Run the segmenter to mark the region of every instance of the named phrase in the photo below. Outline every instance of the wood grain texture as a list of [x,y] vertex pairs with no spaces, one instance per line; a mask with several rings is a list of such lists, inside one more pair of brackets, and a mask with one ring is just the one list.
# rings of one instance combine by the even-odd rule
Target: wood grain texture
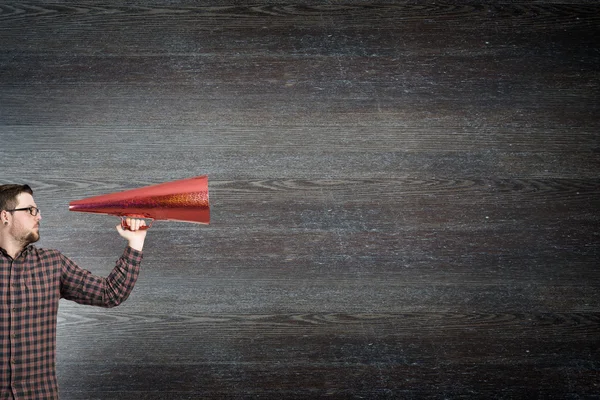
[[148,235],[142,274],[129,301],[110,311],[61,302],[58,324],[58,377],[63,399],[262,399],[597,398],[600,388],[600,269],[600,150],[600,6],[595,1],[485,2],[371,2],[258,1],[249,6],[235,1],[33,1],[0,3],[0,183],[31,183],[43,215],[41,247],[57,248],[92,272],[107,275],[125,243],[114,233],[117,218],[67,212],[71,200],[208,173],[212,219],[210,227],[158,221]]

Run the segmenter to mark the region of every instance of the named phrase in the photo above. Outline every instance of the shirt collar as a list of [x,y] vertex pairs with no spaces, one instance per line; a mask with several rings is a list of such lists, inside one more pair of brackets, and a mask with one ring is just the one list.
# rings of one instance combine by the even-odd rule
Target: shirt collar
[[[29,244],[18,254],[16,258],[18,258],[22,255],[24,256],[35,247],[34,246],[33,244]],[[0,251],[5,257],[9,258],[13,259],[12,258],[6,251],[6,250],[1,247],[0,246]]]

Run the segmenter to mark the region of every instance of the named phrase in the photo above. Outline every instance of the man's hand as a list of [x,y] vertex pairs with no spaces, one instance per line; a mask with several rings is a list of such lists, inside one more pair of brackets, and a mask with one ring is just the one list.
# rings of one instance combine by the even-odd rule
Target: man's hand
[[146,225],[145,221],[142,219],[126,218],[126,223],[129,227],[129,230],[124,230],[120,224],[116,226],[116,228],[119,234],[128,241],[129,246],[135,250],[142,251],[147,231],[145,230],[140,230],[140,228]]

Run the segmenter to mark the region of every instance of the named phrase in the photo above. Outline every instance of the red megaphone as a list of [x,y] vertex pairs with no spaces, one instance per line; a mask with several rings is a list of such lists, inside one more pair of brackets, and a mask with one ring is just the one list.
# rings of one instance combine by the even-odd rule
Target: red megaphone
[[68,210],[73,211],[106,214],[119,216],[122,220],[121,224],[124,229],[128,229],[124,217],[151,219],[150,224],[141,229],[148,229],[154,220],[169,220],[205,224],[209,224],[210,218],[208,183],[208,177],[204,175],[196,177],[180,180],[109,194],[87,198],[70,202]]

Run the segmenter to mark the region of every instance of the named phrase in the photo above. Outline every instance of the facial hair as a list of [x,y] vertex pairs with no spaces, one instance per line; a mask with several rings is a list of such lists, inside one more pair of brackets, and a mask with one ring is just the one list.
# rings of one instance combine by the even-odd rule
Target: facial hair
[[[39,231],[37,232],[36,233],[33,229],[25,235],[20,238],[19,242],[22,244],[23,248],[29,245],[38,241],[39,241],[40,237]],[[39,225],[37,227],[39,230]]]
[[32,231],[25,237],[24,241],[26,242],[25,245],[26,246],[32,243],[39,241],[40,237],[39,233],[37,233]]

